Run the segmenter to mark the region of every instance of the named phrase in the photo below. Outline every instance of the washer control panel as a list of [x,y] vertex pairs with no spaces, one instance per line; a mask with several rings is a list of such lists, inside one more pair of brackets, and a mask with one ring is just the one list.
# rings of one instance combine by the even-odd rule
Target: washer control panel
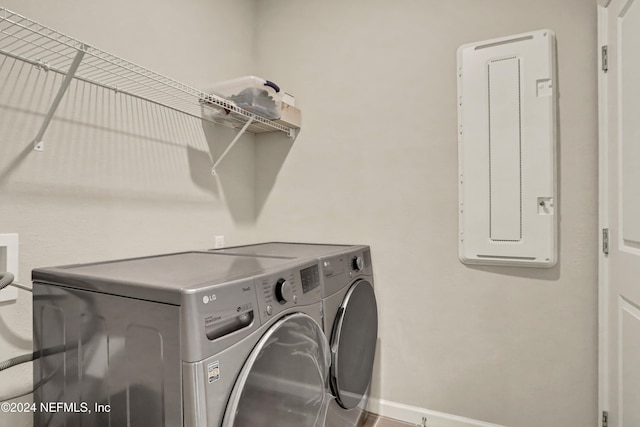
[[258,303],[260,315],[263,322],[269,320],[279,313],[297,305],[307,305],[319,302],[321,297],[320,276],[319,268],[316,262],[299,268],[290,269],[267,275],[261,276],[255,279],[255,285],[258,295]]
[[293,283],[283,278],[279,278],[276,283],[275,288],[275,296],[280,304],[285,304],[293,299],[295,295],[297,299],[295,292],[294,294],[295,288]]
[[356,255],[351,257],[351,267],[353,271],[362,271],[364,268],[364,261],[363,257],[359,255]]

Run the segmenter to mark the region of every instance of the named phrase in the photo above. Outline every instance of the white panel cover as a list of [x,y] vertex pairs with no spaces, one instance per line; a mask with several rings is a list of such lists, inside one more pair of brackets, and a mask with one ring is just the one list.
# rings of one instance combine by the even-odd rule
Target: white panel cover
[[458,50],[459,222],[459,257],[463,263],[543,267],[552,267],[556,262],[556,185],[555,146],[556,110],[555,37],[551,30],[542,30],[508,37],[463,45]]

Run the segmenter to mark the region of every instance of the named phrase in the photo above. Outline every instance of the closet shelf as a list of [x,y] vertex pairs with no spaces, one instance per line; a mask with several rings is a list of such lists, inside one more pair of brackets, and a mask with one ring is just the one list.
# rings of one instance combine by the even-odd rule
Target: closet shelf
[[[296,129],[251,113],[220,97],[199,90],[91,46],[0,6],[0,54],[33,64],[42,71],[59,73],[66,76],[58,95],[59,99],[63,96],[69,81],[73,78],[121,93],[155,103],[174,110],[218,124],[240,128],[252,133],[272,132],[277,131],[286,133],[291,138],[295,137]],[[60,100],[56,99],[41,131],[43,133],[57,106]]]

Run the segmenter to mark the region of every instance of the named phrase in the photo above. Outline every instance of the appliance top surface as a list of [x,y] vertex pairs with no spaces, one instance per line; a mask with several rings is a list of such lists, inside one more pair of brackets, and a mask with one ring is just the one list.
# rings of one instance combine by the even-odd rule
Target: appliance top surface
[[61,285],[74,288],[98,291],[162,302],[180,303],[180,293],[188,289],[199,289],[241,278],[256,275],[287,263],[291,263],[291,259],[283,258],[236,256],[202,251],[204,252],[189,252],[103,262],[38,269],[33,270],[33,280]]
[[231,254],[261,256],[278,257],[290,257],[294,258],[317,257],[350,250],[359,247],[358,245],[313,244],[305,243],[270,242],[266,243],[226,248],[211,251],[216,252]]

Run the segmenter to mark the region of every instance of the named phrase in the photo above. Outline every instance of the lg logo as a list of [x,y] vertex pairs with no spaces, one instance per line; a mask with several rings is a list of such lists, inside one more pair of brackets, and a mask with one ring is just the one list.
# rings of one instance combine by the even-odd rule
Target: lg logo
[[210,294],[212,295],[205,295],[203,298],[203,302],[204,304],[208,304],[211,301],[215,301],[216,299],[216,295],[214,294]]

